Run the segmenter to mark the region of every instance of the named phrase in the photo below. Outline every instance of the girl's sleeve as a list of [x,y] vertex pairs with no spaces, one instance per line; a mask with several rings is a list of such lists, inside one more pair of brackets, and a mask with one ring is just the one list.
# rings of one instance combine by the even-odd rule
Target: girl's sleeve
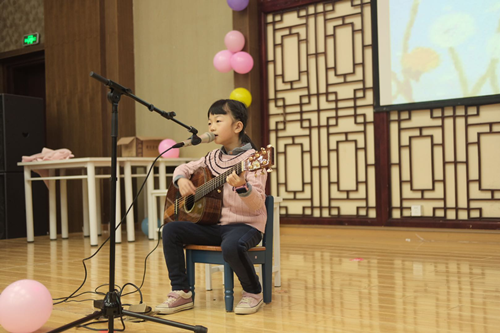
[[181,178],[185,178],[189,179],[194,172],[199,168],[205,166],[205,159],[204,157],[196,161],[193,161],[177,166],[174,171],[173,176],[173,183],[175,187],[179,187],[177,185],[177,181]]
[[247,185],[249,189],[246,193],[239,194],[239,196],[246,205],[252,210],[256,210],[260,209],[264,206],[266,197],[265,190],[267,179],[267,172],[264,170],[255,171],[247,172],[246,177],[247,181]]

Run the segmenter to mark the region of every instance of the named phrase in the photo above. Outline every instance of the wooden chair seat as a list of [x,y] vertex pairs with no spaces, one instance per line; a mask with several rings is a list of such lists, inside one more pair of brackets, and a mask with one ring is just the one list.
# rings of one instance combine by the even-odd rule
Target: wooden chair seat
[[[207,251],[220,252],[222,251],[220,246],[216,246],[196,245],[188,245],[184,247],[187,250],[196,250]],[[251,251],[265,251],[266,249],[266,247],[262,246],[257,246],[259,247],[254,247],[248,250]]]

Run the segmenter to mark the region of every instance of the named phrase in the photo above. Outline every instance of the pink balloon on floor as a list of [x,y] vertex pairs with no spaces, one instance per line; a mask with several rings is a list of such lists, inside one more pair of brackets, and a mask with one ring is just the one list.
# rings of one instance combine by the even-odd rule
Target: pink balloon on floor
[[53,306],[51,294],[47,288],[38,281],[25,279],[14,282],[5,288],[0,295],[0,325],[9,332],[16,333],[27,333],[36,331],[46,323],[51,314]]
[[228,50],[234,53],[234,52],[238,52],[242,50],[245,44],[245,37],[240,31],[234,30],[227,33],[224,39],[224,42]]
[[241,51],[234,54],[231,58],[231,66],[235,72],[239,73],[240,74],[245,74],[249,72],[253,67],[254,63],[253,59],[249,53]]
[[[169,139],[164,139],[166,140],[161,141],[158,148],[160,154],[177,143],[173,140]],[[175,148],[170,150],[162,155],[163,158],[178,158],[179,156],[179,148]]]
[[232,69],[230,61],[233,54],[230,50],[224,50],[219,52],[214,56],[213,63],[214,66],[218,71],[223,73],[228,72]]

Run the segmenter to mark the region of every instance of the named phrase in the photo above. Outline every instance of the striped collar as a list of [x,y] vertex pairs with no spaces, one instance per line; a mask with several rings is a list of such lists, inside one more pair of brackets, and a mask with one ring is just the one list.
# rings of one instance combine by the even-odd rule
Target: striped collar
[[250,143],[247,143],[243,145],[243,146],[235,148],[234,150],[229,153],[227,153],[223,145],[220,149],[223,154],[228,155],[237,155],[246,151],[253,149]]

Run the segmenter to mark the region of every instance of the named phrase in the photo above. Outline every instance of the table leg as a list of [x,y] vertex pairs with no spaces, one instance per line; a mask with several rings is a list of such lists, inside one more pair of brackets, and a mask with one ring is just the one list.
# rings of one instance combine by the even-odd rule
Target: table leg
[[[61,226],[61,234],[63,239],[68,239],[69,235],[68,234],[68,220],[67,197],[67,182],[65,179],[61,179],[60,182],[60,192]],[[60,173],[61,177],[66,175],[66,170],[61,168]]]
[[33,210],[32,191],[31,172],[31,168],[24,166],[24,175],[25,197],[26,220],[27,232],[27,242],[34,242],[34,231]]
[[88,188],[88,180],[86,179],[82,179],[82,183],[83,211],[83,233],[84,237],[88,237],[90,235],[89,226],[89,209]]
[[[49,180],[49,232],[51,240],[57,240],[57,226],[56,195],[56,180]],[[55,174],[55,170],[49,170],[49,174],[52,178]]]
[[91,246],[98,246],[97,224],[96,203],[96,185],[95,170],[95,166],[91,161],[87,165],[88,191],[89,213],[90,242]]
[[[154,189],[154,171],[153,169],[150,175],[147,180],[147,185],[148,207],[148,227],[149,225],[148,232],[148,238],[151,240],[157,239],[156,231],[157,227],[156,207],[156,197],[151,194]],[[152,167],[152,163],[148,165],[148,170]]]
[[273,271],[276,272],[274,278],[274,287],[281,287],[281,281],[280,258],[280,252],[281,254],[280,247],[280,213],[279,211],[280,203],[275,201],[274,204],[274,220],[273,231],[274,237],[273,241],[274,253],[274,262]]
[[96,178],[96,208],[97,228],[97,232],[98,236],[102,236],[102,220],[101,205],[102,207],[101,200],[101,196],[100,179]]
[[124,173],[125,195],[125,210],[129,209],[131,207],[127,216],[127,241],[131,242],[135,241],[134,220],[134,209],[132,205],[133,199],[132,179],[131,164],[130,162],[125,162],[124,169]]
[[164,163],[161,162],[164,160],[161,160],[159,164],[159,189],[165,190],[167,189],[166,180],[166,167]]
[[[148,195],[149,192],[147,182],[146,183],[143,189],[143,205],[144,209],[143,214],[143,218],[147,217],[148,216],[149,208],[148,204],[149,200]],[[144,179],[135,178],[137,179],[136,184],[137,188],[141,188],[139,187],[142,186],[142,182],[146,181],[145,177]],[[147,171],[150,169],[145,168],[144,173],[145,174],[147,174]],[[142,228],[142,220],[141,223],[140,227]]]

